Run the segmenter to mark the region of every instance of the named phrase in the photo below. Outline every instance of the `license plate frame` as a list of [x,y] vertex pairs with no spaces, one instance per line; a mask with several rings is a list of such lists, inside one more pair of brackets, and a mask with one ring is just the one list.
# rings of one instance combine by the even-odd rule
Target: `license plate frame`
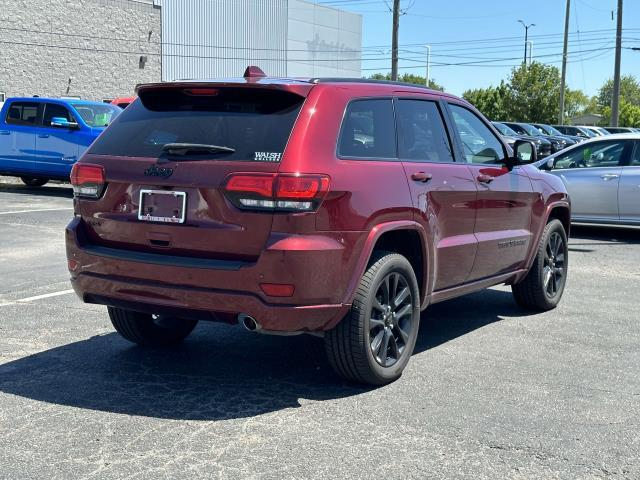
[[[187,196],[186,192],[179,191],[165,190],[141,189],[140,192],[139,199],[138,220],[150,222],[164,223],[181,224],[185,222],[186,218],[186,206]],[[161,195],[165,196],[169,195],[174,197],[179,198],[177,205],[180,207],[179,215],[168,216],[164,215],[154,215],[153,212],[149,212],[145,213],[145,198],[151,198],[155,195]]]

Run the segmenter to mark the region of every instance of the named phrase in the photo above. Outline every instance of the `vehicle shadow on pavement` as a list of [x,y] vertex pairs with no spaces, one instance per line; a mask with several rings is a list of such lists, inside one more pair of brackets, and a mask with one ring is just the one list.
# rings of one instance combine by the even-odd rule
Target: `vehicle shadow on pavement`
[[[114,333],[105,334],[52,349],[0,365],[0,391],[44,402],[100,411],[157,418],[200,420],[219,420],[248,417],[300,406],[299,399],[319,401],[361,394],[372,389],[343,383],[332,371],[325,358],[322,339],[309,336],[287,337],[270,337],[249,333],[237,327],[202,322],[182,345],[168,349],[145,349],[133,346]],[[512,316],[527,314],[516,307],[509,292],[488,290],[483,292],[433,306],[424,314],[416,350],[416,355],[501,319],[501,315]]]
[[73,191],[70,185],[63,185],[35,187],[30,187],[20,184],[0,183],[0,193],[25,194],[23,195],[53,197],[66,198],[73,199]]
[[[569,244],[572,245],[572,240],[592,240],[598,242],[607,242],[608,244],[631,245],[635,245],[640,244],[640,228],[622,228],[618,227],[614,228],[583,226],[572,226]],[[601,245],[601,243],[580,243],[573,244],[579,246],[590,245]]]

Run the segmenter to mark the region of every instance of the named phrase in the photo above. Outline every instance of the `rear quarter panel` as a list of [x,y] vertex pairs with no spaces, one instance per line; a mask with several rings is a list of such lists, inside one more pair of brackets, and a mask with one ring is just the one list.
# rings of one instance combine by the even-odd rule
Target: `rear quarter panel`
[[298,119],[280,166],[280,173],[312,173],[325,174],[330,177],[330,191],[317,213],[280,216],[274,216],[273,232],[309,233],[316,232],[334,238],[345,246],[340,263],[336,266],[334,278],[337,291],[346,292],[344,302],[350,304],[355,288],[353,279],[359,279],[369,257],[368,243],[381,235],[385,229],[382,225],[393,223],[393,229],[408,224],[413,226],[412,203],[405,171],[398,160],[357,160],[337,157],[337,146],[342,120],[348,104],[351,100],[366,98],[391,98],[392,92],[359,85],[356,91],[352,86],[318,84],[310,93]]

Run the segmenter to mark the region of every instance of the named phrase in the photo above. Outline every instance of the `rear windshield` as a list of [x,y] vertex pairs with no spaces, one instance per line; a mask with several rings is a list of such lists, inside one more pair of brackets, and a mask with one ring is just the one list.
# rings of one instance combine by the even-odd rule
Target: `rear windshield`
[[210,145],[226,147],[235,151],[200,152],[194,153],[198,158],[230,160],[279,162],[296,119],[304,101],[303,97],[283,91],[254,88],[185,89],[181,88],[164,88],[143,93],[140,100],[131,104],[94,143],[90,150],[91,154],[136,157],[164,157],[163,146],[171,143]]

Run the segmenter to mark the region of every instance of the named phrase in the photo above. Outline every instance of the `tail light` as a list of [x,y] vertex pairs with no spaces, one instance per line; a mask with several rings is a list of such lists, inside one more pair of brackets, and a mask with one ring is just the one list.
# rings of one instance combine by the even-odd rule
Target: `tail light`
[[324,175],[267,174],[253,173],[243,174],[232,174],[228,177],[224,187],[226,196],[237,207],[241,209],[278,211],[299,212],[313,211],[317,210],[329,189],[329,177]]
[[74,195],[78,197],[99,198],[102,194],[106,183],[104,167],[98,165],[77,163],[73,166],[70,177],[70,180],[73,187]]

